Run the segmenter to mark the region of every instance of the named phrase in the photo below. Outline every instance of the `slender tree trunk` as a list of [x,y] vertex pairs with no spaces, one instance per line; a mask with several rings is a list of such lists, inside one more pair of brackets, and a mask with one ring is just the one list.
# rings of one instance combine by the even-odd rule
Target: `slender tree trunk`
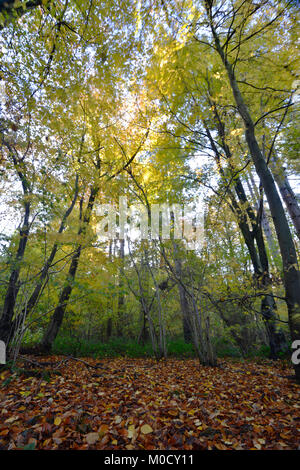
[[205,335],[207,348],[208,364],[212,366],[216,366],[217,364],[216,356],[211,342],[210,331],[210,320],[209,316],[206,316],[205,321]]
[[208,315],[204,318],[202,306],[198,308],[197,301],[194,291],[194,286],[192,274],[189,269],[190,278],[191,307],[191,320],[190,320],[193,342],[196,351],[200,362],[202,365],[215,367],[217,364],[217,358],[214,350],[211,343],[209,321]]
[[276,183],[280,191],[280,193],[285,204],[294,226],[298,237],[300,240],[300,208],[295,194],[289,183],[288,178],[284,169],[280,164],[278,159],[273,151],[273,155],[270,161],[270,166]]
[[[239,201],[245,209],[241,209],[238,202],[230,188],[228,188],[228,192],[231,202],[230,208],[237,218],[239,227],[244,239],[250,255],[258,287],[262,287],[264,289],[268,289],[271,282],[269,274],[269,265],[263,237],[261,225],[257,221],[255,214],[247,199],[241,180],[237,177],[234,184],[235,191]],[[265,295],[261,303],[261,311],[268,335],[270,348],[270,356],[275,359],[281,352],[285,352],[287,348],[285,337],[282,331],[278,326],[278,318],[275,301],[272,293]],[[211,144],[221,176],[226,182],[226,177],[222,168],[219,154],[208,128],[206,126],[206,132]],[[227,159],[231,161],[231,152],[225,141],[224,127],[217,113],[218,127],[218,132],[221,138]],[[252,230],[250,230],[246,215],[246,211],[252,224]],[[257,249],[255,246],[256,239]]]
[[76,273],[78,266],[80,256],[82,248],[80,244],[72,258],[67,278],[67,285],[63,289],[60,295],[58,305],[55,310],[50,323],[44,335],[41,345],[41,349],[45,352],[49,352],[57,335],[63,320],[64,314],[71,294]]
[[22,226],[20,232],[19,243],[15,260],[13,262],[13,268],[9,278],[8,285],[4,300],[4,304],[2,314],[0,321],[0,340],[2,340],[6,345],[13,329],[13,324],[12,322],[14,314],[14,309],[17,297],[20,287],[19,279],[21,267],[21,263],[23,259],[28,239],[29,231],[30,202],[25,202],[25,213]]
[[119,337],[123,336],[124,311],[124,306],[125,302],[123,289],[124,289],[124,249],[125,241],[124,239],[120,239],[119,259],[120,265],[119,269],[118,294],[118,306],[117,317],[118,315],[117,322],[117,333]]
[[[55,310],[49,325],[45,333],[41,343],[41,349],[46,352],[50,351],[62,323],[66,308],[72,292],[73,284],[76,274],[82,249],[82,245],[80,243],[71,259],[71,263],[65,285],[60,295],[58,304]],[[100,187],[95,186],[92,187],[89,199],[83,220],[83,224],[79,227],[78,235],[85,233],[86,229],[89,224],[95,200]]]
[[[112,335],[112,326],[113,328],[112,322],[112,318],[111,316],[107,319],[106,328],[106,340],[109,340]],[[112,263],[113,259],[113,240],[110,240],[109,245],[109,250],[108,254],[109,262]],[[113,309],[113,303],[112,305],[112,311]]]
[[12,149],[9,143],[4,142],[7,147],[15,169],[22,186],[24,198],[24,211],[23,222],[19,232],[19,241],[16,255],[12,265],[12,270],[9,278],[8,285],[4,300],[4,304],[2,314],[0,320],[0,340],[7,344],[11,331],[13,327],[12,322],[14,314],[14,310],[17,297],[20,287],[19,276],[20,278],[21,264],[24,256],[29,234],[30,227],[29,220],[31,207],[30,198],[32,194],[32,188],[26,176],[26,171],[23,159],[19,158],[17,152]]
[[[186,343],[192,343],[192,334],[190,326],[190,314],[188,301],[186,292],[182,284],[178,282],[178,288],[182,315],[183,329],[184,339]],[[178,246],[174,239],[172,239],[173,245],[174,265],[177,278],[182,281],[182,265],[181,260],[179,256],[178,250]]]
[[[232,65],[229,63],[222,47],[214,26],[210,2],[206,1],[206,6],[211,29],[217,51],[220,56],[226,70],[235,101],[240,115],[243,121],[245,128],[245,136],[249,151],[267,198],[277,235],[280,248],[283,265],[287,307],[288,307],[289,323],[292,341],[300,339],[300,277],[296,251],[287,219],[274,180],[261,151],[256,138],[254,124],[237,83]],[[300,381],[300,365],[293,364],[297,380]]]
[[[58,246],[58,242],[55,242],[53,246],[49,256],[46,261],[40,273],[37,284],[28,301],[25,308],[22,311],[17,318],[13,320],[10,338],[12,338],[16,328],[19,323],[20,325],[20,318],[24,318],[28,317],[32,310],[35,306],[41,293],[45,286],[45,279],[47,278],[49,270],[51,266],[57,252]],[[73,209],[75,205],[78,194],[78,177],[76,177],[75,190],[74,196],[69,207],[64,214],[57,234],[61,234],[65,229],[67,220]]]
[[[143,308],[141,308],[141,315],[142,325],[138,339],[138,343],[143,345],[148,341],[149,337],[149,333],[147,327],[147,318]],[[142,307],[142,305],[140,306]]]
[[[146,256],[142,255],[141,264],[141,273],[136,264],[130,248],[130,242],[128,238],[128,246],[129,254],[133,263],[134,268],[136,272],[138,280],[139,292],[135,292],[128,281],[128,285],[135,297],[139,299],[144,316],[148,323],[149,327],[149,334],[151,341],[154,354],[157,360],[161,359],[157,338],[154,325],[152,319],[150,312],[154,298],[154,296],[150,304],[148,302],[148,284],[147,267]],[[141,244],[144,246],[144,255],[147,250],[147,241]]]
[[[280,258],[280,254],[276,246],[271,227],[268,218],[266,214],[265,208],[263,208],[261,216],[261,221],[264,233],[269,246],[270,252],[274,261],[278,260]],[[257,211],[259,210],[259,197],[256,185],[253,177],[250,172],[250,182],[247,178],[247,183],[251,196],[255,202],[255,206]]]
[[[141,271],[139,281],[139,285],[140,293],[142,298],[140,301],[141,305],[142,317],[142,334],[141,338],[144,342],[148,341],[149,336],[152,343],[153,349],[157,351],[156,353],[158,356],[158,352],[156,342],[156,337],[154,327],[151,316],[151,311],[154,299],[154,295],[151,302],[149,304],[149,272],[147,268],[145,253],[148,244],[145,240],[143,243],[144,251],[141,255]],[[155,342],[155,347],[153,346]]]
[[106,340],[109,340],[112,334],[112,319],[110,316],[107,320],[106,329]]
[[158,347],[159,355],[159,359],[167,357],[166,336],[165,327],[165,318],[163,310],[161,303],[159,289],[157,282],[152,270],[148,257],[148,252],[145,248],[144,254],[145,252],[145,257],[146,263],[154,284],[155,289],[155,293],[157,301],[158,310],[159,330],[159,340]]

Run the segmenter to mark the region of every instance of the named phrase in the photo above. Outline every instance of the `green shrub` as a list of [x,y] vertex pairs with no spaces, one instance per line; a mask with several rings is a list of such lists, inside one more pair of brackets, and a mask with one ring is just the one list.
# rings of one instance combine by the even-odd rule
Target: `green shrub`
[[[123,356],[135,358],[136,357],[152,357],[153,355],[152,345],[149,343],[142,345],[136,341],[119,338],[112,338],[106,343],[83,340],[79,341],[79,340],[66,335],[59,335],[54,342],[53,351],[56,354],[60,354],[78,356],[107,357],[114,357]],[[186,358],[191,357],[195,357],[194,349],[192,344],[187,344],[181,339],[177,340],[169,341],[167,347],[169,357],[181,357]]]
[[115,338],[105,343],[99,342],[94,342],[85,340],[79,341],[73,338],[66,336],[59,336],[55,341],[53,348],[53,352],[57,354],[71,354],[76,356],[109,357],[127,356],[130,357],[148,357],[152,356],[152,348],[150,344],[141,345],[134,341],[127,341],[121,338]]
[[193,345],[190,343],[186,343],[183,339],[179,339],[177,340],[169,341],[167,345],[168,356],[173,357],[177,357],[190,358],[195,357],[195,353]]
[[32,346],[39,343],[41,340],[43,336],[43,332],[42,328],[35,329],[37,330],[32,331],[28,329],[25,332],[22,340],[22,344],[25,346]]
[[[53,346],[53,353],[57,354],[87,357],[103,358],[108,357],[118,357],[122,356],[135,358],[150,357],[154,356],[151,343],[140,344],[136,341],[123,338],[111,338],[107,343],[90,341],[73,337],[65,333],[61,333],[56,339]],[[167,353],[168,357],[185,358],[192,358],[196,357],[193,344],[187,343],[181,338],[176,338],[167,342]],[[236,345],[224,338],[216,338],[214,344],[216,349],[217,357],[221,357],[241,358],[241,353]],[[38,344],[41,338],[41,330],[32,333],[28,333],[24,339],[23,344],[26,346]],[[265,358],[269,357],[270,350],[268,346],[262,346],[250,352],[248,356]]]
[[220,337],[222,338],[217,338],[216,337],[214,347],[215,345],[217,357],[228,357],[239,358],[241,357],[241,353],[239,349],[234,343],[227,339]]

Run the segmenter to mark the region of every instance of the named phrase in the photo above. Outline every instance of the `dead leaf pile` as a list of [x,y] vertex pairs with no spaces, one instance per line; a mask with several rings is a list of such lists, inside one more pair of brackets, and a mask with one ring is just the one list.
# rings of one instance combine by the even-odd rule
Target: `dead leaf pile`
[[[60,374],[50,375],[48,380],[36,377],[28,377],[5,371],[0,375],[0,449],[102,449],[109,450],[126,449],[167,450],[184,449],[189,450],[220,449],[298,449],[300,442],[300,419],[299,386],[286,378],[291,371],[281,369],[280,365],[267,361],[261,364],[254,361],[238,362],[227,360],[220,361],[220,366],[215,368],[201,367],[196,360],[170,360],[158,362],[150,359],[107,359],[100,362],[93,359],[85,359],[86,363],[77,361],[64,361],[58,356],[49,358],[53,361],[61,362]],[[50,360],[38,358],[40,362]]]

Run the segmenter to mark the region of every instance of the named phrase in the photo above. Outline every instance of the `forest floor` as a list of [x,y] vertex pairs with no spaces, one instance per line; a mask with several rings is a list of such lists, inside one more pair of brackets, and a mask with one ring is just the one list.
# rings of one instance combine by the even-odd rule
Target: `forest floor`
[[[6,369],[0,373],[0,449],[103,449],[107,450],[160,449],[200,450],[207,449],[298,449],[300,442],[300,387],[287,377],[293,372],[282,362],[275,363],[268,360],[239,361],[228,359],[219,360],[219,366],[215,368],[201,367],[196,360],[171,359],[159,362],[149,359],[134,359],[122,358],[98,360],[89,358],[81,360],[60,356],[38,357],[29,356],[17,363],[27,371],[18,370],[14,373]],[[35,362],[44,364],[42,368]]]

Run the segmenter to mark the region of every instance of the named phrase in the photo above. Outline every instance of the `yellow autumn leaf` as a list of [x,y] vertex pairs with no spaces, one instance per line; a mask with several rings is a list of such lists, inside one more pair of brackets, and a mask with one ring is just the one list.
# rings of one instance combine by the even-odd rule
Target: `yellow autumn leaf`
[[18,420],[18,416],[14,416],[9,418],[4,422],[8,424],[9,424],[17,420]]
[[134,425],[130,425],[127,430],[128,438],[132,439],[136,433],[135,431],[135,427]]
[[153,432],[153,430],[151,426],[147,424],[144,424],[141,428],[141,432],[144,434],[148,434]]
[[62,421],[60,417],[56,417],[54,421],[54,425],[59,426],[60,425]]

